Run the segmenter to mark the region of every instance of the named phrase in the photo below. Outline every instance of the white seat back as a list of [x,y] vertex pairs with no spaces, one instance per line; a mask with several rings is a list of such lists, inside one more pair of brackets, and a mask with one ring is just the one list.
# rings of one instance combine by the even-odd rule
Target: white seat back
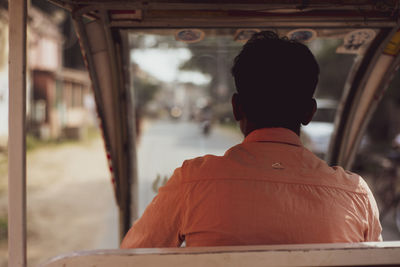
[[354,265],[375,266],[400,263],[400,241],[394,242],[380,242],[349,244],[318,244],[296,245],[253,246],[221,247],[181,248],[114,250],[104,250],[76,252],[56,257],[41,265],[43,267],[79,267],[88,266],[105,267],[116,266],[120,267],[135,266],[146,267],[155,266],[176,267],[189,266],[193,267],[248,266],[260,267],[271,266],[350,266]]

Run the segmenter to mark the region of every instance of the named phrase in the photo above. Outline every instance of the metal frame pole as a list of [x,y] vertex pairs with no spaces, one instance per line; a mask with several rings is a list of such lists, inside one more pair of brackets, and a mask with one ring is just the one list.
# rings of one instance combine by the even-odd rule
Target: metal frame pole
[[26,154],[25,131],[26,101],[26,34],[27,12],[27,0],[10,0],[9,3],[9,116],[8,163],[8,171],[9,175],[8,180],[9,209],[8,214],[8,232],[9,266],[22,267],[26,267]]

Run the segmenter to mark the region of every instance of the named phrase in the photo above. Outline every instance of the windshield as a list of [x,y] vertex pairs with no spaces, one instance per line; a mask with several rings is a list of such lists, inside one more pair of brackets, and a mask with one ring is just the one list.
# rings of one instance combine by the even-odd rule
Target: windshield
[[[138,153],[139,197],[139,216],[155,195],[158,189],[172,174],[175,168],[179,167],[184,160],[208,154],[223,155],[228,148],[242,141],[243,137],[233,117],[230,100],[235,88],[230,71],[234,58],[251,34],[262,29],[252,30],[224,29],[166,29],[164,30],[137,30],[129,32],[129,41],[131,61],[132,89],[136,99],[136,122]],[[318,107],[314,120],[309,125],[302,128],[301,138],[305,146],[322,158],[327,152],[338,104],[342,96],[345,82],[356,58],[360,58],[376,32],[369,29],[370,40],[366,41],[359,40],[360,30],[344,29],[302,30],[275,30],[280,36],[284,35],[304,41],[314,54],[320,66],[320,75],[319,82],[315,95]]]

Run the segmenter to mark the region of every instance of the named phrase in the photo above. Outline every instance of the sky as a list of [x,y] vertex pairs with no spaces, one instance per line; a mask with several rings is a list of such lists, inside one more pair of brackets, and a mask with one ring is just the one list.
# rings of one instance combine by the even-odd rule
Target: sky
[[138,64],[141,69],[147,72],[156,78],[164,82],[191,82],[195,84],[202,85],[209,83],[211,79],[211,77],[200,72],[192,71],[183,71],[179,70],[180,64],[191,58],[191,53],[189,49],[185,48],[167,49],[153,48],[151,49],[135,49],[131,54],[131,59]]

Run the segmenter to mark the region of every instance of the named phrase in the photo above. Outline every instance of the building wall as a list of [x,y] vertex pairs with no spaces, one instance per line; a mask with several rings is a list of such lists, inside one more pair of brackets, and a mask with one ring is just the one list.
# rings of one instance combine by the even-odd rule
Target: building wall
[[0,147],[5,145],[8,133],[8,19],[6,16],[6,10],[0,10]]
[[[89,107],[84,103],[93,103],[90,87],[90,81],[86,71],[70,69],[64,69],[62,60],[64,37],[61,32],[59,25],[53,21],[49,15],[32,6],[29,11],[27,54],[28,67],[27,76],[27,110],[28,130],[42,138],[58,138],[63,136],[65,128],[83,128],[89,125],[94,125],[94,107]],[[8,132],[8,11],[0,8],[0,145],[6,144]]]

